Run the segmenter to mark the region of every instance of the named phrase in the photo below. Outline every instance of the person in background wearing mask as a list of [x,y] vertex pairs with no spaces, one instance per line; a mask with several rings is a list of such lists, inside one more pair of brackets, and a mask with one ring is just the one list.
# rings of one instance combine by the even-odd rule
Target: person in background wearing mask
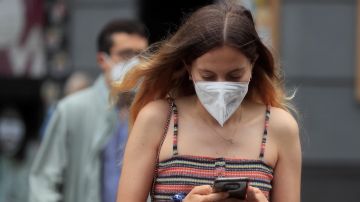
[[[199,9],[188,18],[175,34],[163,43],[154,54],[128,73],[122,83],[114,86],[114,93],[128,91],[141,80],[131,109],[130,120],[131,129],[126,147],[119,187],[117,202],[144,202],[150,191],[153,201],[195,201],[292,202],[300,202],[301,152],[297,122],[289,112],[289,101],[285,94],[279,67],[275,65],[273,56],[257,34],[251,12],[235,1],[223,0]],[[229,192],[217,192],[211,186],[216,178],[231,178],[236,177],[240,180],[247,178],[246,194],[243,200],[229,196]],[[228,184],[230,190],[238,185]]]
[[34,144],[32,144],[26,136],[26,127],[23,118],[16,108],[9,106],[0,110],[0,202],[22,202],[27,200],[28,187],[27,178],[34,152]]
[[[91,87],[73,94],[65,98],[58,103],[55,111],[47,127],[45,137],[33,164],[30,175],[30,189],[29,202],[53,202],[57,201],[70,202],[111,202],[115,201],[116,190],[122,158],[122,151],[127,139],[127,105],[120,104],[113,106],[109,104],[109,88],[112,82],[121,77],[119,68],[126,67],[130,58],[134,57],[146,48],[148,44],[146,28],[139,22],[128,20],[114,20],[105,26],[98,35],[97,48],[97,61],[103,72]],[[121,95],[119,101],[123,103]]]

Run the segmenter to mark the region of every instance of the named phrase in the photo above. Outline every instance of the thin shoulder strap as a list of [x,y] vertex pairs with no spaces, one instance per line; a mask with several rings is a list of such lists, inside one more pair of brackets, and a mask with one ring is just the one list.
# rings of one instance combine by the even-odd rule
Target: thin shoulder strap
[[172,98],[168,97],[167,99],[169,104],[168,116],[167,117],[166,123],[164,129],[164,130],[159,146],[157,150],[156,160],[156,164],[155,166],[153,180],[151,192],[151,201],[155,201],[154,198],[155,190],[155,186],[156,180],[158,173],[158,168],[160,152],[168,131],[169,126],[173,110],[173,108],[174,102]]
[[261,144],[259,159],[262,160],[264,159],[265,150],[266,144],[268,133],[269,122],[270,116],[270,110],[271,106],[269,104],[266,108],[265,118],[265,122],[264,131]]
[[178,155],[178,145],[177,147],[178,143],[178,112],[177,107],[174,101],[173,100],[172,111],[174,115],[174,121],[173,138],[173,156],[174,156]]

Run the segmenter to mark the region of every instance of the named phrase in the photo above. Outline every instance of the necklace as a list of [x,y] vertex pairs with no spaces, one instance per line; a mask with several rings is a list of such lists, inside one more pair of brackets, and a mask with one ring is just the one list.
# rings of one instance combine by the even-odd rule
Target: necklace
[[228,138],[225,137],[218,132],[217,129],[213,128],[212,131],[213,131],[212,134],[214,134],[219,137],[223,140],[228,144],[232,145],[236,143],[235,139],[237,130],[238,128],[236,125],[235,128],[232,130],[230,134],[232,134],[232,136]]
[[[236,137],[236,133],[238,129],[238,125],[237,127],[236,125],[232,132],[231,130],[232,137],[228,138],[226,138],[222,135],[218,133],[217,129],[211,126],[210,125],[212,124],[207,124],[203,117],[200,116],[203,123],[205,125],[208,127],[212,127],[212,131],[211,133],[216,136],[221,138],[224,142],[230,145],[232,145],[236,143],[237,142],[233,139]],[[242,106],[240,109],[240,121],[242,118]]]

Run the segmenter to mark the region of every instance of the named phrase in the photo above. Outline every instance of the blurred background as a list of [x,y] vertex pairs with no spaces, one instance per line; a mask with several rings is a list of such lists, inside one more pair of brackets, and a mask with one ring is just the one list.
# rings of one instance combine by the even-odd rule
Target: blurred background
[[[214,2],[210,0],[175,0],[169,1],[121,0],[0,0],[0,139],[0,202],[27,201],[27,173],[42,137],[42,131],[49,115],[59,99],[71,92],[89,85],[101,71],[96,65],[95,39],[98,32],[105,23],[114,18],[123,18],[138,19],[144,22],[149,30],[151,43],[163,39],[174,31],[180,23],[184,14],[192,11],[199,7]],[[310,202],[321,201],[333,202],[344,201],[360,201],[360,54],[360,0],[238,0],[251,9],[255,17],[258,30],[263,39],[279,58],[279,63],[283,68],[287,87],[290,93],[296,88],[297,92],[294,101],[300,115],[299,119],[303,150],[302,201]],[[75,85],[74,90],[69,85]]]

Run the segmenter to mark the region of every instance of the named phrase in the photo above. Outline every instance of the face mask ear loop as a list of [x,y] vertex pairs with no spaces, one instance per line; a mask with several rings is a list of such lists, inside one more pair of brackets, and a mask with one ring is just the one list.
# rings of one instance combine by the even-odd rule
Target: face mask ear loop
[[188,79],[191,80],[192,80],[191,69],[185,62],[186,61],[182,61],[183,64],[189,76]]
[[194,80],[191,74],[189,74],[189,80],[192,81],[192,82],[194,86],[194,89],[197,81]]

